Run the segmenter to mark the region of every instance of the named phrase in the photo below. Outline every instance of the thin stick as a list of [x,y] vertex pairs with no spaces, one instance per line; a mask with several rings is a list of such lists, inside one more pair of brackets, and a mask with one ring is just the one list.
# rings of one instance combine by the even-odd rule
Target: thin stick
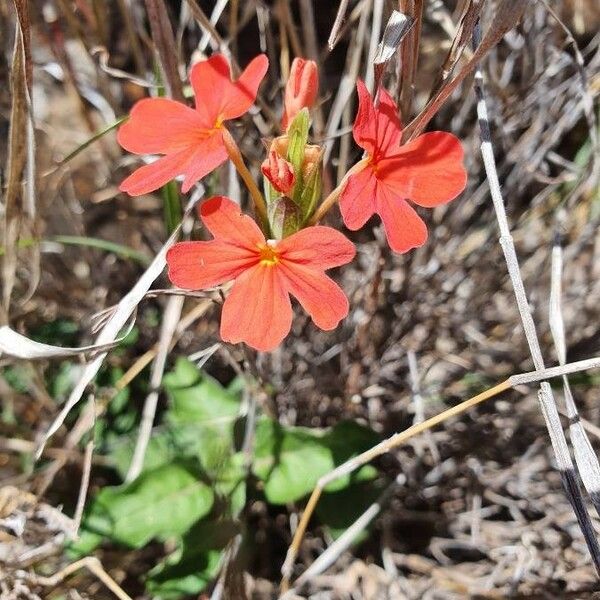
[[[88,441],[85,450],[81,482],[75,513],[73,519],[73,538],[77,539],[79,529],[82,519],[89,487],[90,477],[94,446],[94,442],[93,438]],[[90,402],[93,405],[93,397],[91,397]],[[94,408],[92,405],[92,411]]]
[[508,379],[485,391],[424,421],[413,425],[404,431],[397,433],[357,456],[352,458],[319,479],[308,501],[289,548],[282,569],[282,577],[281,587],[283,591],[288,590],[291,573],[300,544],[312,515],[323,490],[328,484],[348,474],[377,457],[401,445],[413,437],[453,417],[461,414],[479,404],[511,388],[510,380]]
[[236,168],[240,176],[244,182],[252,198],[256,214],[265,226],[268,224],[268,220],[266,204],[263,196],[255,182],[252,175],[246,166],[238,146],[228,130],[223,127],[222,130],[223,140],[229,156]]
[[323,552],[295,582],[295,587],[298,588],[312,578],[321,573],[331,566],[343,552],[348,549],[360,533],[364,531],[369,525],[379,514],[384,506],[389,500],[394,492],[406,479],[405,474],[400,474],[363,513]]

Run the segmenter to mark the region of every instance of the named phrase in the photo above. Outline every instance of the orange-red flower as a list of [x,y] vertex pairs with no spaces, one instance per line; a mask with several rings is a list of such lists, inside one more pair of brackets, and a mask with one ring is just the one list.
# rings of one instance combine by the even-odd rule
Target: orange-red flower
[[360,229],[375,212],[381,217],[390,247],[396,252],[403,253],[424,244],[427,238],[427,229],[425,224],[406,200],[410,200],[420,206],[430,208],[446,203],[458,196],[465,188],[467,177],[463,162],[463,151],[459,140],[452,134],[438,131],[424,134],[401,146],[402,129],[396,104],[382,87],[379,91],[380,105],[376,107],[363,81],[357,83],[359,107],[353,130],[355,142],[367,152],[368,164],[364,169],[350,177],[340,197],[340,209],[346,226],[353,230]]
[[123,181],[119,189],[133,196],[150,192],[160,187],[177,176],[184,176],[182,192],[187,193],[193,185],[225,161],[228,155],[222,138],[222,128],[224,121],[239,117],[249,110],[255,100],[258,88],[268,68],[268,58],[264,55],[259,55],[251,61],[237,81],[232,81],[228,62],[224,56],[217,54],[192,66],[190,78],[195,97],[195,110],[179,102],[164,98],[143,99],[135,104],[128,120],[119,130],[117,139],[123,148],[135,154],[160,154],[165,155],[155,162],[141,167]]
[[221,196],[208,199],[200,208],[201,219],[215,239],[208,241],[181,242],[170,248],[167,255],[170,280],[181,288],[197,290],[205,289],[234,279],[234,284],[223,305],[220,330],[222,339],[232,343],[244,342],[258,350],[267,351],[275,349],[290,331],[292,320],[290,293],[298,300],[317,326],[324,330],[333,330],[348,313],[348,300],[340,287],[325,274],[325,270],[351,262],[355,254],[354,245],[340,232],[325,226],[308,227],[280,241],[267,240],[257,225],[249,216],[242,214],[239,207],[230,199]]
[[296,57],[292,63],[290,74],[285,90],[284,99],[284,112],[282,122],[282,126],[284,131],[297,114],[304,108],[311,108],[316,99],[318,91],[318,72],[317,65],[314,61]]

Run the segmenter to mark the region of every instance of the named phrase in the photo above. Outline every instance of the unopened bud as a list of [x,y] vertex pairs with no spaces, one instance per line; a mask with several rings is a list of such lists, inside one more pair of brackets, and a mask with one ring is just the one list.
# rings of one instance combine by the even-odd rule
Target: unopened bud
[[318,91],[318,76],[317,65],[314,61],[301,58],[295,58],[292,63],[290,74],[285,90],[284,103],[284,113],[282,121],[282,126],[285,130],[296,115],[304,108],[311,108],[316,99]]
[[293,166],[273,149],[271,149],[267,159],[262,163],[261,168],[262,173],[270,182],[273,187],[279,192],[286,195],[291,191],[295,183],[295,178]]

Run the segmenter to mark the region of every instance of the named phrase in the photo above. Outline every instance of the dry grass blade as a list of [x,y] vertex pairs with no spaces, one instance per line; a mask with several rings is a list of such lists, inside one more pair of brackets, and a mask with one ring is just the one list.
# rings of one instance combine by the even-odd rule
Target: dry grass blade
[[142,413],[142,417],[130,466],[126,476],[126,481],[132,481],[141,473],[144,461],[147,446],[150,439],[158,401],[159,389],[163,376],[168,354],[182,311],[185,296],[171,296],[168,301],[163,317],[158,345],[157,353],[153,363],[150,378],[150,392],[146,398]]
[[594,107],[594,101],[588,80],[584,59],[578,44],[570,30],[559,16],[548,3],[547,0],[541,0],[547,11],[558,24],[564,32],[567,39],[567,43],[572,47],[576,65],[581,82],[580,92],[582,100],[584,114],[588,123],[588,131],[592,149],[590,157],[590,162],[591,166],[589,178],[583,185],[583,191],[587,187],[591,190],[596,188],[600,181],[600,143],[598,125],[598,121]]
[[55,587],[65,579],[81,569],[86,568],[94,575],[121,600],[133,600],[107,573],[100,562],[96,557],[86,557],[69,565],[54,575],[47,577],[39,576],[35,574],[23,571],[19,573],[22,578],[36,585],[47,587]]
[[167,10],[163,0],[145,0],[153,40],[157,50],[161,66],[170,97],[183,102],[184,98],[181,80],[178,69],[177,50],[174,37]]
[[451,47],[439,73],[438,78],[432,87],[431,97],[433,97],[439,92],[446,82],[463,54],[470,53],[469,47],[474,28],[480,16],[483,4],[483,0],[472,0],[466,7],[461,18],[453,39]]
[[338,557],[350,547],[357,537],[368,528],[370,524],[380,513],[382,509],[392,496],[397,487],[403,483],[406,479],[405,475],[401,473],[383,492],[376,501],[372,504],[357,518],[355,522],[342,533],[310,566],[295,582],[295,587],[298,588],[315,576],[320,574],[332,565]]
[[512,0],[502,0],[495,11],[493,21],[473,55],[457,75],[446,83],[428,102],[420,114],[415,117],[405,129],[403,136],[405,142],[419,135],[453,92],[477,66],[479,62],[502,38],[521,18],[529,2],[525,1],[519,2]]
[[374,91],[378,88],[386,66],[395,54],[398,48],[415,23],[414,19],[398,11],[394,10],[390,16],[387,23],[380,43],[374,59],[375,79]]
[[[35,213],[35,156],[31,108],[30,88],[31,82],[31,64],[29,44],[29,24],[27,4],[21,1],[15,1],[15,7],[18,15],[10,79],[12,102],[9,131],[6,186],[4,205],[4,231],[3,240],[5,251],[2,268],[4,321],[8,318],[9,307],[16,278],[18,241],[24,231],[30,236],[33,230]],[[30,279],[30,289],[34,289],[37,279],[38,268],[33,264],[35,276]],[[34,261],[38,262],[39,255],[36,250]]]
[[[507,217],[496,166],[487,111],[482,71],[478,67],[475,76],[475,90],[477,98],[477,113],[480,126],[481,152],[500,234],[500,240],[524,332],[536,370],[544,370],[544,362],[535,325],[526,295],[516,252]],[[541,408],[550,438],[567,497],[573,508],[597,571],[600,576],[600,548],[577,478],[561,423],[557,407],[549,384],[542,380],[538,395]],[[476,26],[473,38],[476,56],[479,49],[479,27]]]
[[407,118],[411,113],[411,109],[414,93],[414,86],[417,69],[424,4],[424,0],[399,0],[400,10],[408,14],[413,20],[415,24],[402,42],[401,51],[401,76],[399,80],[399,94],[400,114]]
[[[287,591],[294,563],[302,540],[308,524],[325,487],[334,481],[355,471],[375,458],[400,446],[416,436],[428,431],[451,418],[458,416],[484,402],[495,397],[509,389],[521,385],[542,382],[540,393],[546,395],[550,387],[546,380],[556,377],[561,377],[565,374],[600,368],[600,357],[559,366],[516,375],[450,408],[389,437],[366,451],[350,459],[319,479],[307,503],[288,550],[282,569],[281,591]],[[567,471],[565,485],[572,498],[577,486],[572,465]],[[553,440],[556,429],[562,433],[557,411],[548,410],[547,416],[551,423],[549,427],[553,432]],[[569,463],[570,459],[566,443],[556,446],[560,454],[557,458],[563,463]],[[578,512],[583,508],[584,513],[576,512],[577,516],[583,520],[590,517],[583,504],[579,503],[575,506]],[[541,402],[543,411],[551,404],[545,397]]]
[[339,38],[339,33],[343,23],[348,6],[349,0],[340,0],[339,7],[327,42],[329,50],[333,50]]
[[[197,195],[191,199],[184,214],[182,221],[163,246],[148,268],[130,291],[122,299],[118,304],[112,315],[101,331],[96,341],[97,344],[113,343],[116,338],[154,281],[158,277],[165,267],[167,250],[177,239],[183,223],[193,209],[199,199]],[[47,441],[59,428],[72,408],[78,403],[87,387],[93,381],[107,354],[103,353],[85,366],[81,375],[62,410],[46,432],[35,456],[40,456]]]
[[[567,376],[563,376],[563,389],[575,459],[583,483],[599,515],[600,515],[600,466],[595,452],[590,442],[578,412]],[[549,322],[560,365],[564,365],[566,361],[566,343],[562,313],[562,287],[561,283],[563,260],[563,251],[558,239],[552,250],[551,290]]]
[[49,345],[30,339],[7,326],[0,326],[0,356],[29,360],[49,359],[63,357],[81,356],[81,354],[103,352],[109,350],[120,343],[126,335],[126,334],[108,343],[96,344],[78,347],[65,347]]

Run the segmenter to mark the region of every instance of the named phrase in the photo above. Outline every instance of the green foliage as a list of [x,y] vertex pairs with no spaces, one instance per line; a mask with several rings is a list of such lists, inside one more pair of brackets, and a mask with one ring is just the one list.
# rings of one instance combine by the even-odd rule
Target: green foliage
[[184,536],[178,549],[150,572],[146,587],[151,594],[162,599],[167,600],[185,595],[199,594],[217,575],[221,564],[224,548],[239,530],[239,526],[234,521],[226,520],[201,521],[192,527]]
[[[249,492],[254,496],[263,494],[271,504],[284,504],[302,499],[312,491],[318,479],[346,460],[377,443],[378,437],[374,432],[353,422],[343,422],[330,429],[315,429],[283,426],[266,416],[259,416],[256,426],[254,450],[251,465],[239,449],[243,419],[241,397],[244,381],[236,378],[228,388],[203,373],[191,362],[180,358],[172,370],[163,377],[163,386],[168,398],[168,404],[150,438],[141,474],[134,482],[102,489],[91,502],[84,521],[81,539],[70,547],[72,557],[85,555],[105,540],[137,549],[154,540],[169,540],[177,548],[151,571],[146,582],[147,591],[155,597],[169,600],[200,593],[219,573],[225,548],[242,527],[237,520],[246,503],[249,469],[258,481],[258,486]],[[340,534],[379,492],[373,481],[377,473],[373,467],[366,466],[356,473],[328,485],[319,517],[335,536]],[[130,465],[137,432],[133,429],[125,433],[109,432],[109,455],[118,473],[123,479]],[[114,407],[119,415],[129,403],[123,400]]]
[[68,319],[62,319],[60,318],[55,320],[45,323],[35,328],[31,333],[31,338],[39,342],[52,345],[71,346],[76,344],[80,327],[75,322]]
[[[378,437],[374,432],[353,422],[342,422],[330,430],[320,430],[301,427],[285,427],[269,419],[262,418],[257,425],[253,470],[254,474],[264,483],[264,490],[267,500],[274,504],[284,504],[298,500],[310,493],[320,478],[341,463],[377,443]],[[376,470],[368,464],[351,477],[354,481],[373,478],[376,474]],[[349,485],[351,476],[346,476],[331,483],[326,489],[330,491],[339,490]]]
[[214,496],[210,487],[200,479],[200,473],[183,462],[179,461],[144,472],[132,483],[117,487],[106,487],[98,494],[86,519],[86,528],[129,547],[139,548],[153,539],[163,539],[184,534],[197,521],[209,512],[213,504]]

